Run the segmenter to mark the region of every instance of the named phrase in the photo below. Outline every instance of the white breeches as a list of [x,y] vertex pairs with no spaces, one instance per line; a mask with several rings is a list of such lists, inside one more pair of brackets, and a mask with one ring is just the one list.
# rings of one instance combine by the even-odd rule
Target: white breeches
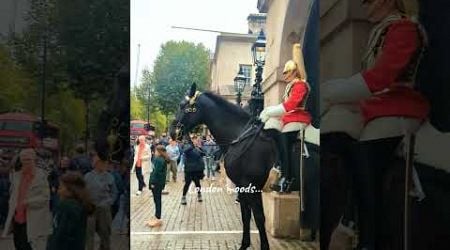
[[283,133],[306,130],[305,131],[305,141],[311,143],[318,145],[320,144],[320,130],[309,124],[307,124],[299,122],[294,122],[288,123],[283,126],[280,117],[272,117],[267,120],[265,124],[264,129],[275,129]]
[[348,104],[333,105],[322,117],[321,122],[321,134],[324,134],[334,132],[343,132],[355,139],[360,141],[364,141],[401,136],[404,136],[416,132],[419,128],[421,124],[421,120],[412,118],[400,117],[383,117],[375,119],[364,125],[362,116],[360,112],[359,106]]

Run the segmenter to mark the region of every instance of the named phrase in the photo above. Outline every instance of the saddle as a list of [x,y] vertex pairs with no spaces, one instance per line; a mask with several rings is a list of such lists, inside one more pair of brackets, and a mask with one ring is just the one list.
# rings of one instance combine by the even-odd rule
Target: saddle
[[249,149],[254,143],[256,139],[260,135],[264,125],[263,123],[251,123],[245,127],[239,137],[233,141],[232,141],[224,155],[224,159],[226,159],[227,163],[231,165],[235,162],[239,160]]

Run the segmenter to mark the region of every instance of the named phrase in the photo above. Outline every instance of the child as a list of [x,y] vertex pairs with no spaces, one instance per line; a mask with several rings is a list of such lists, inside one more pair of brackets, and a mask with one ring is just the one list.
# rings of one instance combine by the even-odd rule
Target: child
[[162,145],[157,145],[155,152],[155,156],[152,163],[154,167],[149,180],[150,185],[150,189],[152,190],[155,207],[155,218],[152,218],[147,224],[148,226],[153,227],[162,226],[161,213],[161,197],[162,191],[165,186],[166,175],[167,169],[167,165],[170,161],[169,157],[164,146]]
[[94,212],[94,206],[87,197],[88,196],[85,182],[81,174],[75,172],[65,174],[61,177],[58,191],[59,199],[53,222],[53,233],[50,237],[48,243],[48,250],[67,249],[84,249],[85,245],[86,237],[87,217]]

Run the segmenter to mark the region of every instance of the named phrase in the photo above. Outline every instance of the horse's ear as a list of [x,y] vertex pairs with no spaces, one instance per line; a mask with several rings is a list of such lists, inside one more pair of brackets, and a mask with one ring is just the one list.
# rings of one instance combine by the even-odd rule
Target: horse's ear
[[193,97],[195,95],[196,89],[196,83],[194,82],[191,86],[189,93],[189,97]]

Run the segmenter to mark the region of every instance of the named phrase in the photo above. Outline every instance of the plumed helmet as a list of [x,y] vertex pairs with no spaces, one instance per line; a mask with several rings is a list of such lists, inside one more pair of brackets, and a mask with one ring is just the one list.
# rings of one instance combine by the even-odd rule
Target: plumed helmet
[[396,0],[396,3],[399,10],[412,18],[417,18],[419,9],[418,2],[417,0]]
[[298,70],[298,68],[297,63],[296,63],[292,60],[290,60],[286,62],[283,70],[283,73],[294,71]]
[[305,68],[299,68],[298,64],[293,60],[290,60],[286,62],[283,70],[283,73],[290,72],[296,72],[296,77],[304,81],[306,81],[306,73],[304,69]]

